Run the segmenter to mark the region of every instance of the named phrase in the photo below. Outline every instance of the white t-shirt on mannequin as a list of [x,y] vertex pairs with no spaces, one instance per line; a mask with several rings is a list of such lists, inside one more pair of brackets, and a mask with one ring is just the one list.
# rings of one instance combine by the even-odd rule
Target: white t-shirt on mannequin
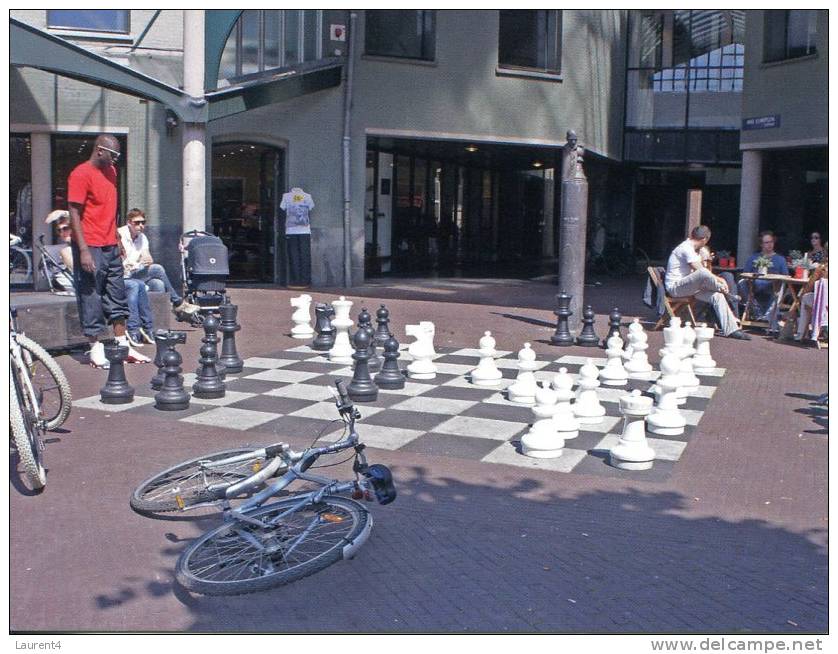
[[280,206],[286,213],[286,227],[285,231],[286,235],[305,234],[311,234],[310,221],[310,211],[315,206],[311,196],[302,189],[298,187],[294,187],[283,195]]

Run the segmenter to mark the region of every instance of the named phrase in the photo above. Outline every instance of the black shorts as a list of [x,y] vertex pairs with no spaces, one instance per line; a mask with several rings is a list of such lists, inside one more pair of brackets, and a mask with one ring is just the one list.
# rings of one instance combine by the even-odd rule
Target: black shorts
[[80,253],[76,244],[72,242],[73,268],[73,275],[77,291],[76,296],[80,322],[85,336],[97,336],[106,330],[107,324],[126,320],[129,313],[123,276],[124,272],[118,245],[99,247],[89,246],[88,250],[93,258],[95,269],[94,273],[85,272],[81,266]]

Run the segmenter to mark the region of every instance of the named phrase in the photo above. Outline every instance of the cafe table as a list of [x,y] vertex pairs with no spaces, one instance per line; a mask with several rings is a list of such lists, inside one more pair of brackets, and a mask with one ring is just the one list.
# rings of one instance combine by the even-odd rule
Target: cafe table
[[[799,312],[800,301],[808,280],[800,279],[786,275],[774,274],[742,273],[741,278],[747,281],[748,295],[743,314],[740,320],[741,326],[761,328],[778,331],[779,327],[779,313],[781,308],[787,309],[787,315],[794,316]],[[751,318],[751,313],[753,302],[754,284],[756,280],[771,281],[775,300],[772,304],[772,310],[768,320],[756,320]],[[787,320],[783,330],[783,337],[788,335],[791,320]],[[792,302],[787,306],[781,304],[788,294]]]

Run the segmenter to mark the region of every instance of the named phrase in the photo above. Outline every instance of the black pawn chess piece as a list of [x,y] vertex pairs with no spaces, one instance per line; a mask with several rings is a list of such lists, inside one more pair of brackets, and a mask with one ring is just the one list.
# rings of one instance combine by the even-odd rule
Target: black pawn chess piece
[[211,399],[224,397],[226,391],[225,384],[221,379],[216,367],[217,357],[217,330],[220,322],[210,313],[204,320],[203,325],[205,335],[202,339],[202,345],[200,349],[200,366],[195,383],[192,388],[194,396],[203,399]]
[[399,368],[397,361],[399,357],[399,342],[391,335],[383,345],[384,351],[383,356],[384,362],[379,373],[374,379],[376,386],[381,389],[392,390],[396,390],[404,388],[405,384],[405,376]]
[[621,327],[622,315],[618,307],[614,307],[609,316],[609,330],[602,343],[602,348],[607,348],[607,341],[614,335],[618,336],[622,338]]
[[363,307],[358,317],[358,329],[364,329],[367,333],[369,337],[369,346],[368,348],[370,357],[367,364],[369,371],[374,372],[380,370],[381,364],[381,360],[377,353],[375,338],[375,330],[372,324],[372,317],[366,308]]
[[573,345],[574,339],[569,329],[568,321],[573,312],[569,308],[572,297],[563,291],[556,296],[558,306],[554,313],[558,316],[556,330],[554,334],[550,339],[552,344],[559,346],[568,346]]
[[315,304],[315,331],[317,335],[314,339],[311,346],[314,351],[329,351],[334,345],[336,331],[331,323],[331,319],[335,314],[334,309],[330,304],[320,303]]
[[587,305],[583,311],[582,316],[583,327],[576,341],[576,345],[588,347],[597,347],[599,344],[599,340],[595,332],[594,327],[595,314],[591,306]]
[[169,333],[167,330],[159,329],[155,332],[154,337],[156,348],[156,353],[153,362],[157,368],[157,372],[152,379],[150,383],[152,389],[158,391],[162,388],[165,377],[164,370],[163,358],[167,349],[168,337]]
[[134,398],[134,389],[127,383],[124,367],[124,362],[128,354],[128,346],[114,342],[104,345],[105,355],[110,364],[106,382],[99,392],[102,403],[115,405],[120,404],[126,404],[132,402]]
[[182,358],[175,345],[185,343],[186,339],[186,332],[168,332],[167,347],[162,357],[164,378],[162,388],[154,395],[156,409],[164,411],[175,411],[188,409],[190,402],[190,396],[184,387],[181,364]]
[[221,353],[218,359],[218,363],[224,366],[225,372],[236,373],[241,372],[243,368],[243,362],[237,352],[235,337],[235,333],[242,328],[237,322],[237,314],[238,306],[231,303],[227,302],[219,306],[221,319],[219,328],[222,333],[222,338]]
[[376,400],[378,395],[378,389],[370,376],[368,362],[370,357],[369,350],[371,339],[366,329],[359,327],[354,336],[353,341],[355,352],[352,357],[355,362],[353,376],[351,381],[347,388],[350,399],[354,402],[372,402]]
[[376,313],[376,317],[377,325],[374,338],[375,346],[383,348],[392,335],[389,329],[389,311],[384,304],[381,304]]

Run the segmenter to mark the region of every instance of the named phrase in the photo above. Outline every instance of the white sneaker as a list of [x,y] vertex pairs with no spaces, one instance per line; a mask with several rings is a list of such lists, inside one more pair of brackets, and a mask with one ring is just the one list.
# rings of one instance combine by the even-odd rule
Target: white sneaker
[[90,363],[94,368],[109,369],[110,364],[105,355],[103,342],[97,341],[91,347],[88,353]]
[[116,338],[118,344],[124,346],[128,346],[128,353],[124,362],[131,363],[142,363],[142,364],[151,362],[150,358],[136,351],[130,344],[127,337]]

